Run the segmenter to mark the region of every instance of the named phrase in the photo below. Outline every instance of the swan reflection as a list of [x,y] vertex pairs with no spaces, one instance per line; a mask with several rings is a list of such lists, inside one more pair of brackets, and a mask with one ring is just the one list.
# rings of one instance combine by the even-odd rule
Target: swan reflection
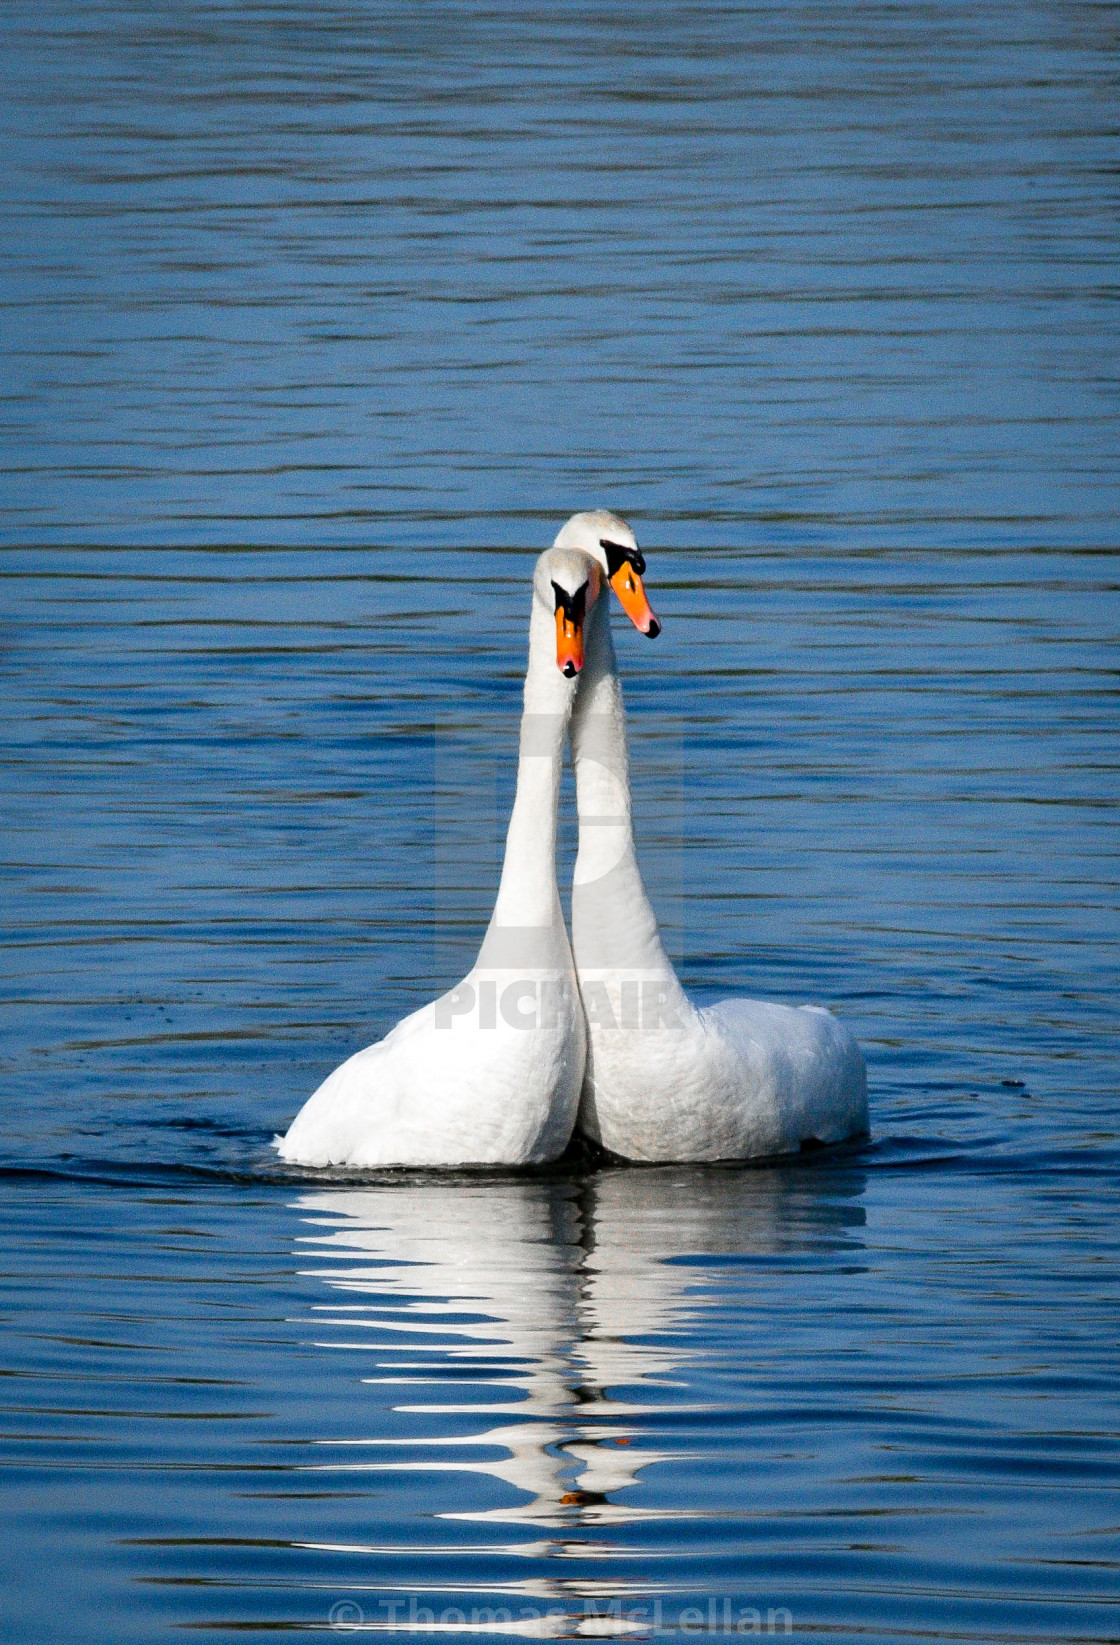
[[861,1216],[808,1189],[796,1173],[663,1168],[607,1171],[579,1180],[412,1181],[392,1186],[308,1192],[296,1202],[309,1226],[299,1245],[331,1295],[313,1311],[318,1347],[370,1356],[364,1382],[387,1389],[402,1432],[324,1442],[341,1454],[318,1467],[382,1473],[473,1475],[496,1483],[475,1506],[449,1487],[439,1518],[560,1528],[686,1516],[686,1510],[648,1507],[632,1499],[644,1469],[685,1457],[685,1451],[650,1445],[659,1408],[700,1414],[715,1407],[688,1400],[689,1369],[705,1356],[703,1316],[718,1303],[718,1278],[700,1288],[697,1269],[680,1257],[777,1254],[804,1241],[806,1221],[837,1223]]

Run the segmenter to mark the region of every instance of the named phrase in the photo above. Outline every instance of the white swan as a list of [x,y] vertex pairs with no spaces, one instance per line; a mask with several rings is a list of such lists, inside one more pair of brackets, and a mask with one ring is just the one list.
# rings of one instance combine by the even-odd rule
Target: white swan
[[[625,717],[606,600],[588,619],[585,663],[571,729],[580,829],[572,898],[572,942],[588,1026],[587,1068],[578,1126],[617,1155],[644,1161],[694,1161],[768,1156],[796,1151],[803,1142],[830,1143],[864,1135],[868,1127],[865,1064],[849,1031],[822,1007],[733,999],[699,1010],[688,1000],[664,951],[637,863],[632,830]],[[655,618],[642,625],[641,559],[633,533],[620,519],[601,510],[572,517],[556,543],[594,556],[607,571],[625,555],[631,564],[629,613],[636,624],[656,633]]]
[[311,1096],[277,1146],[282,1159],[306,1165],[399,1166],[516,1165],[548,1161],[563,1152],[574,1126],[586,1056],[584,1020],[556,884],[555,843],[563,748],[582,660],[583,624],[601,589],[598,567],[582,555],[554,547],[539,558],[535,569],[517,784],[494,913],[475,966],[457,988],[402,1020],[385,1039],[349,1058]]

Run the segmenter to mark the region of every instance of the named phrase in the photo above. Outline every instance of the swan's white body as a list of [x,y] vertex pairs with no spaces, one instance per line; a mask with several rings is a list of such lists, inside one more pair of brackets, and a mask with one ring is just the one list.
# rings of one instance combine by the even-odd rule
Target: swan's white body
[[551,584],[557,579],[578,584],[588,577],[585,559],[553,550],[540,558],[535,574],[518,777],[501,881],[492,919],[475,967],[455,990],[406,1017],[381,1041],[355,1054],[332,1073],[306,1103],[277,1147],[282,1159],[306,1165],[397,1166],[519,1165],[547,1161],[563,1152],[575,1124],[585,1061],[585,1028],[573,963],[556,885],[555,840],[563,748],[577,683],[558,670]]
[[[572,942],[588,1024],[587,1068],[578,1124],[584,1132],[620,1156],[641,1161],[697,1161],[768,1156],[796,1151],[803,1141],[832,1143],[867,1134],[868,1120],[864,1059],[852,1035],[825,1009],[734,998],[699,1010],[687,998],[666,955],[636,860],[632,827],[625,717],[605,599],[588,616],[585,663],[571,729],[580,825],[572,904]],[[576,516],[556,541],[592,554],[601,536],[633,544],[629,528],[616,517],[598,513]]]

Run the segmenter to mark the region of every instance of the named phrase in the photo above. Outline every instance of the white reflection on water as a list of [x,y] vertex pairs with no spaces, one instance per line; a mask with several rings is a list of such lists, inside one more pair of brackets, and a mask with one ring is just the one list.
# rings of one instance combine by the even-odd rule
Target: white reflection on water
[[[704,1355],[702,1321],[715,1299],[698,1291],[696,1268],[667,1260],[692,1253],[774,1253],[790,1245],[792,1188],[780,1173],[604,1171],[581,1184],[540,1181],[436,1182],[304,1194],[296,1205],[318,1229],[300,1240],[332,1265],[310,1269],[338,1296],[315,1310],[321,1348],[377,1352],[376,1373],[362,1380],[402,1390],[394,1412],[414,1419],[415,1431],[404,1437],[379,1435],[326,1442],[362,1454],[320,1466],[363,1471],[486,1475],[529,1499],[515,1504],[439,1511],[439,1517],[559,1528],[688,1515],[686,1510],[645,1507],[628,1495],[651,1464],[682,1459],[690,1453],[642,1443],[659,1406],[701,1417],[715,1407],[681,1400],[686,1368]],[[424,1432],[426,1417],[458,1418],[439,1433]],[[465,1389],[492,1388],[495,1396],[465,1401],[455,1395]],[[464,1434],[462,1417],[483,1419]]]

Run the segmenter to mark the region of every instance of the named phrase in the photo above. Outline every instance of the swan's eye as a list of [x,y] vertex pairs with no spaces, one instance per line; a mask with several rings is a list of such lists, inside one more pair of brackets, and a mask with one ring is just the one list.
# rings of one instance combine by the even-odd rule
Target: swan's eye
[[624,564],[628,563],[639,577],[645,574],[646,568],[644,557],[636,546],[630,546],[616,543],[608,539],[600,539],[600,545],[606,553],[609,580],[613,580],[615,576]]

